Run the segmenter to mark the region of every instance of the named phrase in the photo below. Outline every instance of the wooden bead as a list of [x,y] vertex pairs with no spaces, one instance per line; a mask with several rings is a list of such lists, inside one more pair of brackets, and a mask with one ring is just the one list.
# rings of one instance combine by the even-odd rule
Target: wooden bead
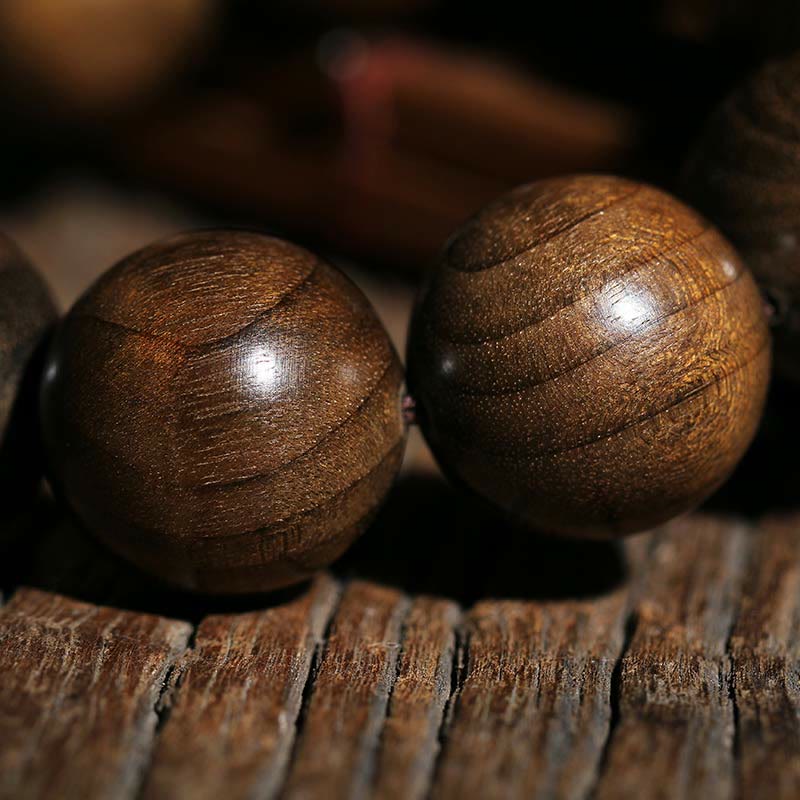
[[0,484],[3,488],[3,512],[8,511],[10,505],[19,506],[30,498],[41,472],[36,393],[41,362],[38,351],[56,318],[56,311],[46,286],[19,250],[4,236],[0,235]]
[[731,246],[697,214],[659,190],[617,178],[584,176],[548,180],[519,188],[481,212],[452,237],[416,308],[409,344],[409,381],[428,440],[446,471],[513,515],[542,530],[579,535],[617,535],[650,527],[699,503],[728,476],[754,435],[762,411],[769,375],[770,341],[759,292]]
[[757,280],[774,299],[782,313],[792,308],[791,318],[776,330],[776,366],[782,371],[800,379],[800,212],[800,58],[800,54],[771,63],[727,99],[712,116],[690,156],[682,177],[683,194],[727,235],[737,248]]
[[204,232],[185,235],[140,250],[111,269],[78,301],[63,323],[49,355],[43,393],[45,435],[56,485],[90,530],[117,552],[168,581],[207,592],[249,592],[279,587],[302,579],[339,556],[370,521],[400,465],[405,438],[401,409],[402,368],[392,345],[367,300],[345,276],[307,251],[281,240],[246,232]]

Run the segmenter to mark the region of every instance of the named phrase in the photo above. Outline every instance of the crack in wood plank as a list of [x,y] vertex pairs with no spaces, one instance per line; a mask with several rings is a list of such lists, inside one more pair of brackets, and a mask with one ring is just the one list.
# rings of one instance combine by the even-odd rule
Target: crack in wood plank
[[304,726],[282,796],[289,798],[323,797],[330,798],[360,798],[369,795],[375,773],[378,749],[399,653],[401,628],[411,606],[407,597],[397,590],[361,581],[354,581],[346,589],[335,617],[311,694]]
[[450,727],[455,716],[459,697],[466,678],[466,666],[469,656],[469,632],[462,614],[459,624],[455,627],[456,647],[451,667],[450,692],[443,711],[441,723],[437,738],[438,746],[435,761],[433,765],[429,790],[426,796],[430,795],[434,786],[438,783],[442,762],[442,758]]
[[190,626],[183,622],[86,604],[58,595],[23,587],[0,612],[0,671],[5,677],[0,686],[0,798],[90,797],[95,798],[126,798],[134,796],[144,775],[158,722],[155,708],[167,670],[178,660],[188,640]]
[[313,689],[320,666],[326,650],[332,625],[338,611],[346,586],[340,586],[335,603],[327,620],[322,634],[315,644],[312,660],[308,676],[303,689],[300,709],[295,727],[295,735],[284,773],[281,777],[281,784],[276,786],[276,795],[284,790],[288,774],[296,760],[299,744],[302,739]]
[[592,796],[596,787],[596,783],[605,771],[608,761],[612,742],[621,717],[621,698],[622,668],[624,659],[630,648],[637,622],[637,617],[634,605],[631,603],[623,628],[623,642],[611,673],[609,697],[610,716],[605,740],[595,773],[595,783],[588,795]]
[[429,791],[435,761],[440,748],[439,736],[446,706],[452,690],[452,677],[456,646],[455,629],[460,620],[460,608],[451,601],[423,596],[415,599],[404,623],[396,674],[389,700],[388,711],[381,735],[375,780],[370,796],[390,800],[414,800],[425,797]]
[[738,723],[736,772],[738,796],[750,799],[797,798],[800,794],[800,565],[800,514],[768,518],[761,524],[744,585],[738,617],[729,637],[728,649],[732,664],[731,677],[732,695]]
[[169,717],[162,730],[142,797],[146,800],[160,800],[190,796],[196,798],[275,797],[282,784],[294,743],[306,685],[310,679],[313,659],[339,596],[339,586],[330,576],[323,574],[305,591],[291,601],[265,610],[209,616],[198,626],[194,649],[188,652],[181,668],[181,685]]
[[629,646],[622,659],[620,675],[619,720],[609,740],[607,756],[594,794],[600,800],[627,798],[730,798],[734,791],[733,751],[734,723],[729,684],[730,667],[726,646],[737,608],[749,550],[750,532],[743,523],[700,516],[670,524],[658,537],[641,584],[641,591],[636,604],[636,626]]
[[[583,598],[568,597],[541,601],[482,600],[465,616],[469,638],[464,677],[453,702],[452,719],[434,781],[434,798],[585,797],[593,787],[609,729],[611,675],[621,651],[633,577],[602,596]],[[634,577],[643,551],[643,539],[628,546],[631,569]]]

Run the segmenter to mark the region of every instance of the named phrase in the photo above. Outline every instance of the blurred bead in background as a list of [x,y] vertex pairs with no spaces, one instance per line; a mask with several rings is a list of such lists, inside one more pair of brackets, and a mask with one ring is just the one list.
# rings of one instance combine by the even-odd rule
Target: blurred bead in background
[[0,6],[0,67],[5,93],[29,113],[42,116],[104,118],[130,110],[174,79],[212,33],[217,9],[217,0],[5,0]]

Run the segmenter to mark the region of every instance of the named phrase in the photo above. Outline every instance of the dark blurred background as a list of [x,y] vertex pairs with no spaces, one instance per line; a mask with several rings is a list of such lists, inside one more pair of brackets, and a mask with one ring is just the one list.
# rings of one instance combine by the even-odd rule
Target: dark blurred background
[[[767,57],[790,51],[800,40],[800,6],[792,0],[635,0],[605,3],[458,2],[443,0],[4,0],[0,5],[0,146],[2,214],[17,219],[21,208],[55,216],[71,198],[89,214],[127,205],[131,227],[143,232],[151,215],[154,234],[183,222],[182,216],[272,228],[368,266],[386,268],[414,279],[461,219],[508,186],[548,175],[573,171],[612,170],[670,187],[691,139],[718,98]],[[82,220],[84,237],[103,236],[102,218]]]
[[[790,52],[800,44],[800,4],[793,0],[636,0],[602,3],[457,2],[445,0],[1,0],[0,13],[0,229],[16,239],[46,277],[63,309],[110,263],[153,239],[200,224],[242,225],[273,231],[321,251],[351,272],[375,302],[401,353],[415,285],[451,231],[476,209],[508,187],[549,175],[578,171],[613,171],[673,189],[688,147],[717,101],[766,59]],[[416,469],[434,469],[417,438],[407,461]]]

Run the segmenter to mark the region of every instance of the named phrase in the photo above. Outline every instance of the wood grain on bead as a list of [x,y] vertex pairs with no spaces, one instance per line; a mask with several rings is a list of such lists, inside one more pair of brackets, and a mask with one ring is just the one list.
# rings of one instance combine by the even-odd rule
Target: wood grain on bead
[[45,285],[18,249],[6,238],[0,235],[0,481],[6,501],[6,510],[12,501],[28,499],[41,471],[38,435],[36,391],[40,362],[38,351],[56,318],[55,308]]
[[274,238],[242,232],[207,232],[181,236],[135,253],[104,275],[70,311],[51,351],[43,394],[45,432],[56,482],[88,527],[117,551],[168,580],[206,591],[255,591],[296,582],[337,557],[366,526],[389,487],[402,457],[404,434],[400,405],[402,368],[383,328],[362,293],[344,276],[303,249]]
[[786,316],[776,328],[776,363],[783,371],[800,378],[800,205],[800,54],[770,64],[730,96],[711,117],[688,159],[682,178],[682,191],[689,201],[710,218],[735,245],[759,282],[776,302],[779,314]]
[[617,178],[585,176],[548,180],[519,188],[480,212],[451,239],[417,306],[409,342],[409,385],[420,407],[422,424],[439,461],[449,473],[506,510],[538,528],[582,535],[620,534],[646,528],[696,505],[726,478],[750,442],[760,418],[768,380],[770,357],[769,336],[758,290],[730,245],[698,215],[661,191]]

